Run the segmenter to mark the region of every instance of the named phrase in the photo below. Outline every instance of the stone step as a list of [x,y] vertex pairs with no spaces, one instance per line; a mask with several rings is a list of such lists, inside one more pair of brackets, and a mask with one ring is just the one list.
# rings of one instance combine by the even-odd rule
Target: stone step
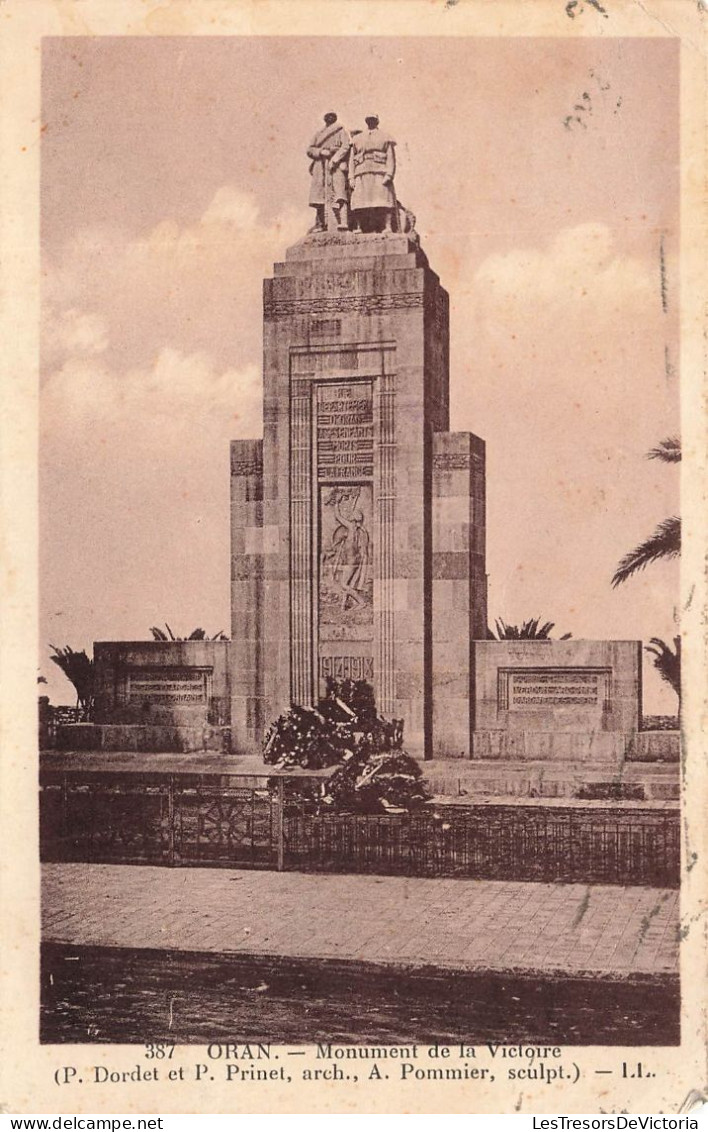
[[438,760],[424,764],[424,776],[429,789],[438,797],[500,797],[555,798],[677,800],[680,796],[679,766],[675,764],[624,764],[614,774],[608,766],[567,763],[501,763],[497,760],[479,761]]

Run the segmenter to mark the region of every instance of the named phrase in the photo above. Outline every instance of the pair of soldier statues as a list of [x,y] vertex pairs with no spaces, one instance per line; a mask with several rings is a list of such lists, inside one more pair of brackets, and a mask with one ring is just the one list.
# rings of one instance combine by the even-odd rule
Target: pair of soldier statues
[[324,126],[317,133],[306,153],[311,162],[310,168],[311,180],[310,205],[317,211],[313,232],[329,230],[375,232],[398,230],[399,224],[397,200],[393,182],[395,171],[395,140],[379,127],[379,118],[373,115],[366,118],[366,129],[348,131],[340,125],[333,111],[324,115]]

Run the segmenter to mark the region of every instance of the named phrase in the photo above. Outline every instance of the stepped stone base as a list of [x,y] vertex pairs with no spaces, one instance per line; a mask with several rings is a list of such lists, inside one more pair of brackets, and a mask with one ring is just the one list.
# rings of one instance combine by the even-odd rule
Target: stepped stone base
[[435,760],[424,764],[424,776],[430,790],[438,797],[463,797],[471,801],[484,797],[545,798],[567,798],[670,801],[680,797],[680,778],[678,764],[663,763],[649,764],[627,763],[616,768],[600,763],[548,762],[480,760],[462,762],[458,760]]
[[591,731],[574,733],[565,731],[518,731],[486,730],[473,733],[472,756],[473,760],[576,762],[601,763],[619,768],[625,760],[636,762],[678,762],[680,757],[679,744],[679,732],[627,732]]
[[105,752],[141,752],[147,755],[157,752],[171,752],[178,753],[214,750],[228,751],[230,742],[230,728],[209,725],[191,726],[171,724],[153,724],[139,725],[120,723],[116,724],[71,724],[60,726],[57,730],[57,747],[61,750],[94,752],[100,756]]

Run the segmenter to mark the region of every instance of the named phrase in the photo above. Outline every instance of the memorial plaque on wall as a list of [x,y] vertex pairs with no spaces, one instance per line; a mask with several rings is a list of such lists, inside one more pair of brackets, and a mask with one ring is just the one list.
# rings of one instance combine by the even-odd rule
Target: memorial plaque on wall
[[178,668],[156,667],[133,669],[128,672],[126,682],[126,698],[129,703],[147,703],[174,706],[186,706],[204,704],[208,698],[208,672],[191,668]]
[[319,385],[317,392],[317,415],[316,430],[318,478],[322,481],[340,481],[357,480],[373,477],[373,412],[372,383],[368,381]]
[[498,705],[501,710],[518,710],[549,709],[568,706],[593,707],[604,709],[609,708],[610,669],[577,668],[573,669],[528,668],[524,669],[499,669]]

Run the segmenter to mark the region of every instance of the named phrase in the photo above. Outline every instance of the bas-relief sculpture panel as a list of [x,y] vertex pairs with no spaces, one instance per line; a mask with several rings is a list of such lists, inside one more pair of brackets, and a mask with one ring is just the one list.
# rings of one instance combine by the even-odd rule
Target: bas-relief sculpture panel
[[373,390],[371,381],[329,382],[318,386],[316,401],[316,457],[319,486],[318,512],[319,522],[319,641],[372,641],[373,637]]
[[372,524],[373,512],[372,488],[370,484],[324,486],[320,490],[320,548],[319,613],[320,639],[325,640],[373,640],[373,563]]
[[316,457],[318,485],[318,596],[319,670],[321,678],[373,680],[374,603],[373,598],[373,539],[374,523],[373,490],[373,389],[371,381],[350,381],[319,384],[316,399]]

